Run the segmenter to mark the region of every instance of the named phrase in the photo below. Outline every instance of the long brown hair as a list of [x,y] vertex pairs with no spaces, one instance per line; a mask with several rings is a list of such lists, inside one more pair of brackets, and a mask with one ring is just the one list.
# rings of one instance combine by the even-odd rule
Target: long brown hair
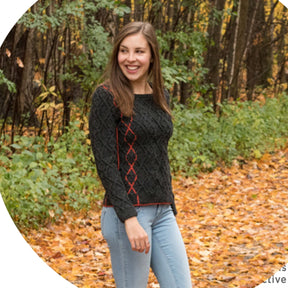
[[148,73],[148,77],[152,84],[154,102],[170,115],[171,113],[164,94],[164,87],[160,64],[159,46],[154,28],[150,23],[144,22],[131,22],[123,27],[115,39],[111,57],[107,68],[106,75],[108,79],[107,82],[115,98],[118,107],[123,115],[129,117],[133,115],[134,99],[133,89],[130,82],[123,73],[120,68],[118,62],[118,54],[120,45],[127,36],[140,33],[144,36],[149,45],[151,52],[151,61]]

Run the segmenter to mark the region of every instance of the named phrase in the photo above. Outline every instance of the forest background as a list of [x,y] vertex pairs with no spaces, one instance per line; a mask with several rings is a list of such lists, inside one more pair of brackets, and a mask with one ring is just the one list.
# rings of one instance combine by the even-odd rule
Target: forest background
[[[174,134],[169,145],[170,162],[174,178],[173,185],[179,210],[178,220],[184,239],[192,269],[191,276],[196,287],[252,287],[262,282],[287,262],[287,242],[285,238],[287,227],[287,136],[288,132],[287,61],[287,9],[277,0],[234,1],[228,0],[196,1],[104,1],[37,1],[10,31],[0,51],[0,192],[13,219],[25,238],[42,259],[61,275],[79,287],[114,287],[107,249],[100,234],[99,213],[103,191],[96,172],[91,151],[87,123],[91,96],[104,70],[115,34],[127,22],[137,20],[149,21],[155,26],[161,48],[161,60],[165,84],[172,96],[172,110],[174,118]],[[151,277],[149,287],[158,287],[155,279]]]
[[89,0],[41,0],[31,7],[15,25],[1,46],[0,57],[0,145],[1,149],[0,190],[7,208],[17,225],[22,229],[41,226],[55,220],[66,209],[84,210],[98,204],[103,192],[99,180],[95,177],[96,171],[91,152],[87,122],[91,96],[105,69],[114,37],[122,26],[130,21],[150,21],[156,29],[161,49],[162,70],[165,83],[171,94],[175,130],[169,145],[170,161],[173,175],[194,176],[201,172],[210,172],[220,165],[232,165],[236,160],[240,163],[250,158],[261,158],[264,153],[286,147],[288,126],[287,115],[288,106],[287,85],[288,78],[287,55],[287,9],[278,1],[213,0],[209,1],[187,0],[146,1],[138,0],[113,1],[109,0],[94,1]]

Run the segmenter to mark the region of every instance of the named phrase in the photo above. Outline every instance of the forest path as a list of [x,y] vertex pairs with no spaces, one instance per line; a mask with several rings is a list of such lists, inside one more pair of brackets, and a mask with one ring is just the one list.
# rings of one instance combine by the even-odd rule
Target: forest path
[[[195,288],[214,287],[232,287],[251,288],[263,282],[288,262],[288,149],[271,155],[266,153],[260,160],[247,162],[239,160],[231,167],[219,168],[212,173],[199,175],[196,179],[178,177],[173,181],[173,185],[178,212],[177,219],[186,247],[191,270],[191,278]],[[78,214],[66,211],[58,222],[38,231],[30,231],[25,239],[46,263],[65,278],[78,287],[115,287],[110,264],[109,253],[106,242],[102,239],[100,224],[100,208],[85,214]],[[150,272],[148,287],[159,287],[155,276]]]

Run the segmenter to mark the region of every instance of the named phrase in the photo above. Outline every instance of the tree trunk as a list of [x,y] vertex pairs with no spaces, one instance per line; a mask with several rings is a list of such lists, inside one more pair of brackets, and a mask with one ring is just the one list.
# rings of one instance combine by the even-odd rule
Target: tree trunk
[[246,84],[247,92],[247,99],[252,101],[252,97],[257,79],[257,75],[259,75],[259,63],[262,61],[259,58],[259,49],[258,44],[259,40],[258,38],[261,34],[261,27],[259,27],[259,15],[261,8],[260,0],[255,1],[257,2],[250,2],[249,11],[249,16],[253,15],[251,19],[250,23],[248,23],[249,31],[247,43],[244,53],[244,58],[246,55],[247,78]]
[[231,71],[229,76],[228,95],[228,100],[231,96],[235,101],[238,98],[240,86],[238,81],[245,48],[247,37],[247,22],[249,7],[249,1],[245,0],[239,0],[238,7],[238,13],[234,38],[232,58],[232,62]]
[[134,0],[134,20],[137,21],[143,21],[144,11],[144,1],[142,0]]
[[[180,82],[180,103],[184,105],[186,104],[188,99],[190,98],[191,94],[192,87],[190,83]],[[187,70],[191,70],[193,65],[192,66],[192,61],[190,60],[191,61],[187,61],[186,66],[187,64]]]
[[231,73],[232,65],[233,53],[233,49],[232,49],[235,36],[237,18],[238,17],[234,15],[237,13],[238,7],[236,3],[233,3],[230,18],[229,20],[227,19],[228,24],[223,37],[222,40],[222,44],[224,47],[222,51],[221,50],[221,54],[220,58],[223,59],[222,62],[221,68],[222,70],[220,80],[219,80],[221,84],[221,103],[226,100],[227,100],[228,96],[228,90],[229,76]]
[[[277,78],[275,84],[275,88],[276,90],[278,84],[282,84],[288,82],[288,74],[287,70],[288,58],[286,55],[286,48],[285,50],[286,45],[286,41],[285,36],[287,32],[287,19],[285,18],[282,20],[280,32],[277,36],[279,40],[277,44],[277,59],[278,71]],[[283,16],[287,12],[287,8],[283,5]]]
[[[123,19],[124,17],[123,21],[124,25],[128,24],[131,20],[130,17],[130,13],[125,13]],[[125,0],[125,5],[129,7],[130,9],[131,7],[131,0]]]
[[255,86],[259,86],[266,87],[269,85],[269,80],[272,76],[273,52],[272,46],[273,40],[273,20],[274,10],[278,2],[272,3],[270,14],[267,21],[265,23],[265,7],[263,1],[257,0],[256,6],[251,3],[249,11],[250,10],[249,14],[256,14],[255,19],[255,24],[252,28],[252,39],[251,44],[248,48],[247,53],[247,59],[246,63],[247,67],[247,82],[246,86],[248,91],[248,100],[253,100],[253,93]]
[[216,109],[216,105],[218,101],[219,89],[219,73],[220,51],[221,35],[223,20],[223,16],[219,19],[215,19],[214,14],[215,16],[215,8],[217,11],[217,15],[219,12],[223,12],[225,5],[226,0],[210,0],[211,8],[209,19],[208,30],[208,36],[209,34],[208,43],[208,48],[207,53],[205,58],[205,62],[204,66],[208,68],[209,70],[206,76],[206,82],[213,84],[213,88],[207,91],[206,95],[203,96],[207,99],[212,92],[212,94],[214,109]]
[[32,84],[34,73],[33,69],[34,67],[33,51],[34,41],[34,35],[35,29],[33,28],[34,29],[29,29],[25,48],[25,57],[23,63],[24,64],[21,82],[21,86],[20,86],[18,99],[19,103],[18,107],[19,111],[20,114],[25,113],[25,114],[29,112],[33,114],[33,110],[32,107],[34,98],[33,97],[32,91],[33,83]]
[[163,22],[162,14],[163,4],[161,1],[156,0],[152,0],[151,3],[152,5],[149,12],[149,16],[148,21],[153,25],[156,30],[161,29],[161,26]]
[[[187,102],[187,101],[191,96],[192,87],[191,83],[182,81],[181,83],[180,81],[180,103],[185,105]],[[195,16],[194,17],[195,11],[195,10],[190,9],[186,9],[184,14],[183,14],[182,18],[186,24],[186,28],[187,28],[191,30],[193,29],[194,20]],[[186,60],[185,65],[187,67],[187,71],[191,71],[193,68],[193,63],[192,59],[188,59],[190,60]],[[188,45],[184,44],[183,50],[185,51],[185,50],[189,49]]]

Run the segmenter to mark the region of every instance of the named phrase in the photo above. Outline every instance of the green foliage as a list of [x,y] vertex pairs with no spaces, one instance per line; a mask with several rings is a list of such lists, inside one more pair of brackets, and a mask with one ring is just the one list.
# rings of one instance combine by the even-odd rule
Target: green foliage
[[[80,122],[73,122],[65,134],[56,140],[52,139],[46,144],[43,137],[15,137],[15,143],[7,147],[1,141],[0,170],[0,190],[5,203],[12,217],[20,227],[37,227],[57,218],[66,209],[82,210],[87,209],[101,197],[99,182],[95,177],[96,171],[86,133],[78,128]],[[265,105],[250,102],[226,103],[221,106],[221,116],[214,115],[212,107],[207,107],[200,101],[191,104],[191,108],[176,104],[173,111],[174,117],[174,132],[168,148],[170,157],[171,169],[174,174],[181,173],[187,176],[192,176],[202,171],[212,171],[220,162],[229,165],[239,156],[246,158],[260,158],[265,152],[270,152],[287,144],[288,128],[288,96],[284,94],[277,99],[267,99]]]
[[[206,85],[202,85],[205,74],[207,73],[207,69],[203,67],[204,58],[203,57],[203,53],[205,50],[205,34],[187,29],[174,32],[170,31],[162,35],[160,31],[158,31],[158,40],[160,48],[162,72],[166,87],[171,88],[173,84],[183,82],[192,84],[193,89],[192,94],[195,92],[203,92],[207,89]],[[171,49],[171,43],[176,43],[176,49]],[[189,68],[188,61],[192,61],[193,69]]]
[[[9,211],[16,222],[21,226],[37,227],[58,217],[64,209],[89,209],[90,205],[97,200],[99,183],[95,177],[96,171],[91,159],[91,153],[85,133],[78,128],[78,124],[74,122],[61,137],[56,140],[50,139],[47,144],[42,137],[33,138],[15,136],[14,144],[6,146],[0,141],[0,191]],[[263,153],[285,145],[288,134],[288,96],[284,94],[277,99],[267,99],[266,104],[262,106],[256,103],[246,102],[220,105],[221,116],[217,116],[209,104],[200,101],[196,102],[190,99],[189,107],[174,104],[174,133],[169,145],[169,151],[172,171],[176,173],[180,172],[186,175],[194,175],[202,171],[211,171],[222,161],[228,166],[239,156],[246,158],[261,157]],[[101,78],[111,50],[111,36],[96,18],[98,14],[105,11],[109,17],[121,16],[132,11],[127,6],[123,5],[123,1],[105,0],[52,1],[46,0],[38,3],[19,20],[25,29],[35,28],[43,41],[52,35],[57,36],[56,51],[53,55],[66,55],[52,61],[61,60],[60,63],[54,63],[56,69],[48,69],[47,90],[44,86],[43,93],[37,97],[35,103],[39,110],[46,111],[51,108],[53,117],[61,111],[63,104],[59,87],[66,86],[70,88],[71,84],[79,84],[86,96],[90,94],[95,85]],[[202,28],[197,30],[180,21],[173,31],[168,31],[164,34],[157,30],[160,48],[162,71],[166,87],[171,88],[174,84],[185,83],[191,84],[191,95],[205,94],[211,85],[205,82],[204,56],[207,45],[207,36]],[[7,85],[9,92],[16,92],[15,84],[7,79],[0,69],[0,84]],[[190,0],[183,0],[181,6],[191,9],[199,9],[201,0],[191,6]],[[212,20],[216,21],[223,17],[222,13],[214,9]],[[76,105],[86,105],[86,101],[82,100]],[[86,111],[80,116],[84,119]],[[156,1],[154,7],[160,4]],[[47,124],[53,120],[47,119]],[[232,11],[225,12],[230,15]]]
[[[0,190],[7,208],[15,222],[22,227],[32,227],[36,228],[40,225],[57,218],[63,211],[63,209],[72,209],[76,210],[89,209],[94,202],[99,199],[99,194],[96,189],[99,189],[99,182],[95,177],[96,173],[96,169],[91,160],[92,153],[88,144],[86,144],[87,138],[84,132],[77,127],[78,123],[72,123],[67,132],[55,142],[52,138],[46,146],[42,137],[17,137],[16,142],[8,147],[0,143],[3,152],[0,157]],[[13,149],[15,152],[11,153]]]
[[15,83],[12,82],[5,77],[3,70],[0,69],[0,85],[4,84],[7,85],[8,91],[12,93],[16,93],[16,87]]
[[[30,11],[24,14],[18,22],[28,28],[35,28],[42,34],[46,33],[48,29],[56,31],[62,31],[62,35],[59,36],[59,40],[64,38],[65,33],[65,29],[70,29],[72,32],[71,46],[73,46],[73,51],[69,51],[68,59],[68,65],[65,66],[65,72],[56,77],[63,81],[67,80],[75,83],[79,83],[82,89],[89,92],[94,89],[97,82],[102,75],[108,59],[108,55],[111,49],[111,45],[108,39],[109,34],[101,24],[95,18],[95,14],[99,13],[100,9],[106,9],[112,13],[121,17],[130,12],[130,8],[119,1],[109,0],[88,1],[76,0],[74,1],[61,1],[59,4],[55,1],[46,1],[42,4],[38,2],[35,11]],[[67,53],[64,48],[64,43],[57,48],[64,53]],[[52,6],[53,13],[47,13],[49,6]],[[51,75],[51,79],[56,76]]]
[[[71,66],[70,75],[73,75],[72,80],[75,82],[80,84],[84,91],[91,91],[91,89],[95,87],[96,83],[100,78],[103,73],[105,67],[107,63],[109,53],[111,49],[111,45],[108,41],[108,34],[100,24],[95,20],[91,20],[90,24],[86,24],[84,28],[81,32],[82,33],[81,42],[87,52],[80,53],[79,55],[74,55],[71,62]],[[74,67],[78,67],[81,71],[81,73],[73,73]]]
[[265,105],[262,106],[258,103],[245,102],[229,104],[225,104],[221,106],[222,114],[218,118],[213,112],[212,107],[206,107],[200,102],[196,103],[196,107],[192,108],[176,105],[173,111],[174,117],[174,133],[169,145],[169,151],[172,170],[175,173],[181,172],[186,175],[194,175],[200,171],[210,171],[216,167],[220,162],[230,165],[239,156],[246,158],[260,158],[266,152],[270,152],[287,144],[288,128],[288,121],[287,117],[288,109],[288,96],[284,94],[277,98],[267,99]]

